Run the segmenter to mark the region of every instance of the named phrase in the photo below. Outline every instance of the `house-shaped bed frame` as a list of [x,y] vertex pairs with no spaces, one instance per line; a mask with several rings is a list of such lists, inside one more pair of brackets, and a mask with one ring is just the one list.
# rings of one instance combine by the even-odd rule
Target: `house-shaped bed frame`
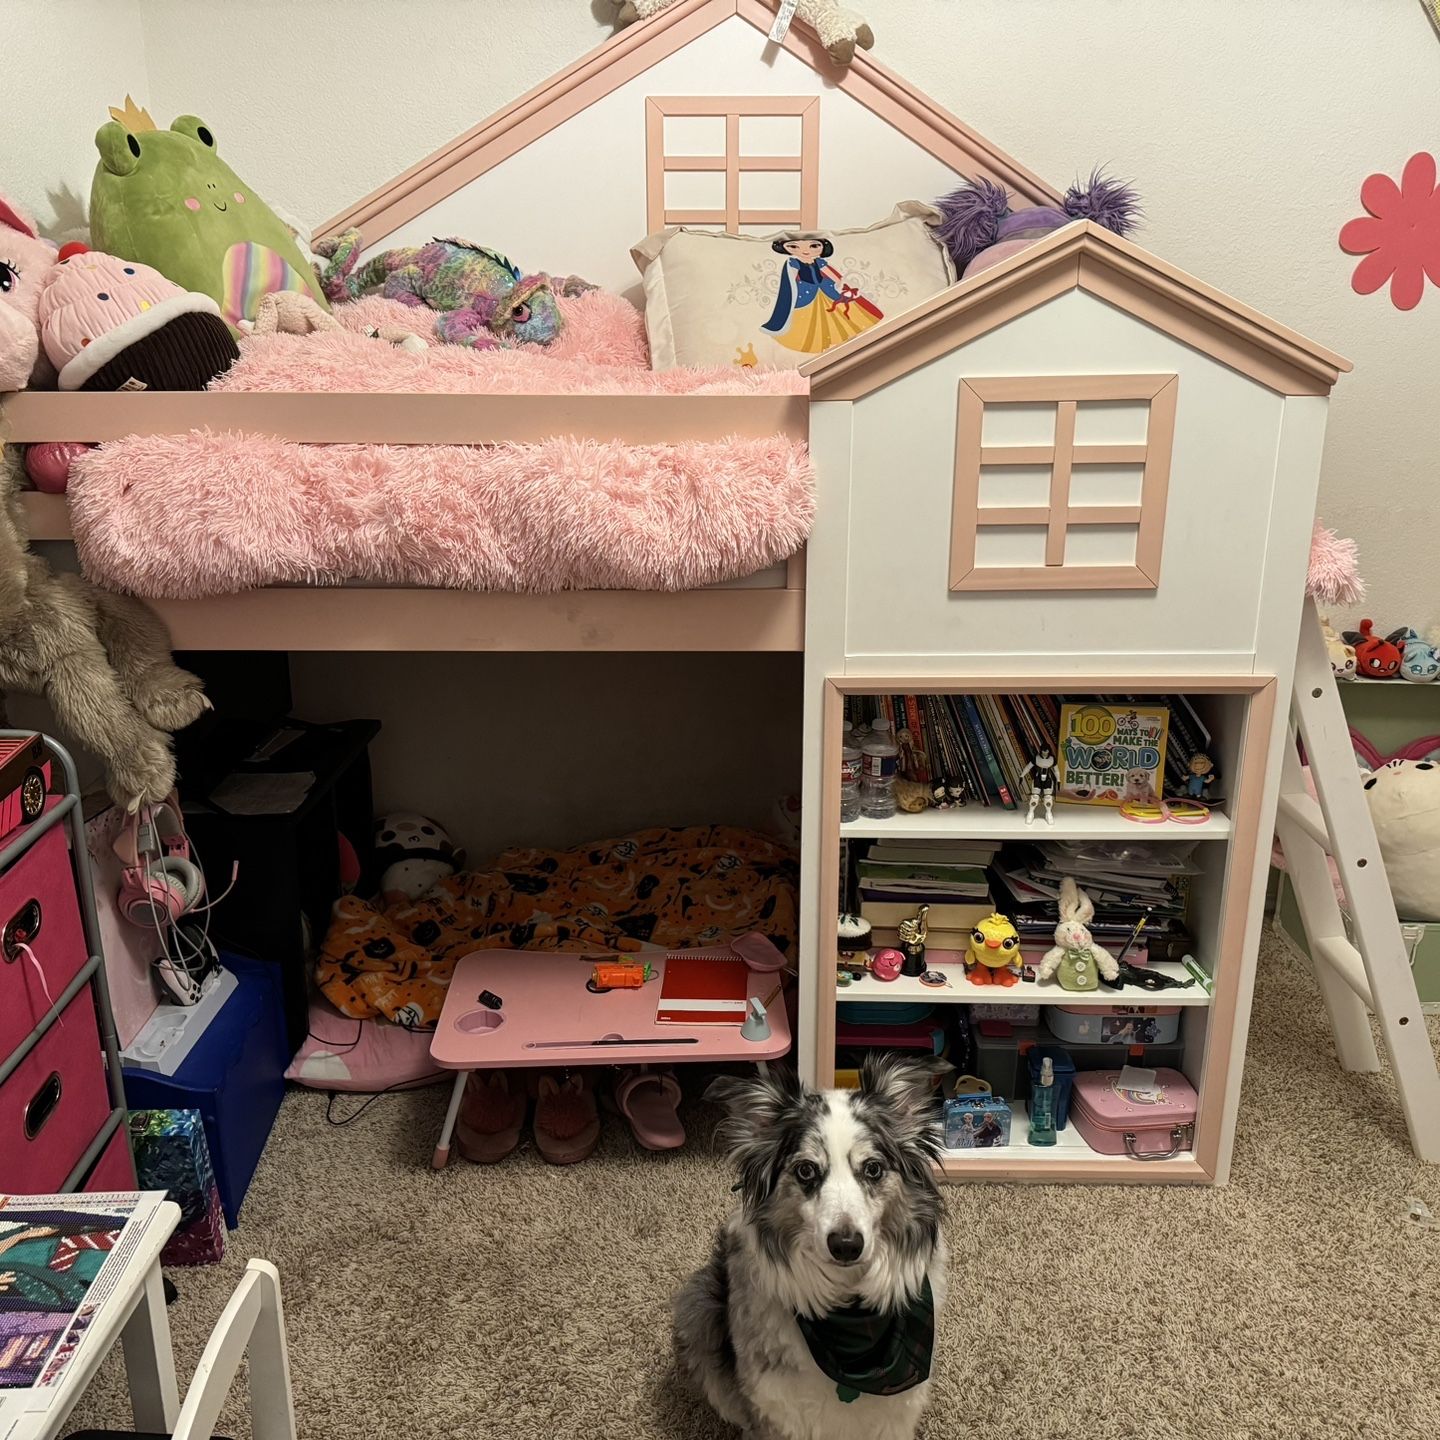
[[[1125,241],[1079,222],[806,364],[812,391],[806,396],[553,396],[24,393],[5,400],[1,419],[12,441],[92,440],[205,426],[253,430],[307,443],[479,444],[563,434],[653,442],[781,433],[809,439],[819,478],[818,517],[807,554],[745,582],[680,594],[577,592],[546,596],[383,589],[276,589],[158,605],[180,649],[803,650],[805,679],[800,1068],[821,1083],[834,1075],[836,1020],[834,936],[840,839],[872,836],[1036,838],[1015,813],[986,807],[840,824],[840,715],[845,694],[1028,691],[1190,695],[1212,734],[1227,804],[1201,827],[1134,827],[1111,809],[1062,807],[1043,839],[1195,839],[1194,956],[1210,983],[1158,997],[1183,1006],[1184,1071],[1201,1092],[1197,1124],[1163,1163],[1093,1153],[1071,1133],[1051,1152],[1019,1145],[947,1158],[946,1171],[977,1178],[1223,1182],[1228,1171],[1328,394],[1347,361]],[[625,31],[330,221],[325,231],[359,225],[368,247],[460,233],[501,247],[531,268],[583,273],[615,290],[636,286],[628,248],[650,230],[677,223],[744,231],[870,223],[902,198],[933,198],[973,174],[996,179],[1022,204],[1054,201],[1055,190],[863,52],[838,73],[812,35],[794,26],[781,46],[765,40],[774,9],[760,0],[686,0]],[[69,536],[64,497],[26,496],[36,539]],[[866,984],[865,1000],[915,1000],[913,983]],[[985,999],[957,975],[940,1000]],[[704,120],[720,138],[696,146]]]

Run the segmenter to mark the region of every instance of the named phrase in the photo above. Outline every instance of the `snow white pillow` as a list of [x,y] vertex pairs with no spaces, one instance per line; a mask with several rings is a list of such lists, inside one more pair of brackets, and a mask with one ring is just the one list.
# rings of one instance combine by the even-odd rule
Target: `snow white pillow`
[[630,252],[643,273],[651,367],[735,365],[792,368],[930,297],[954,282],[957,276],[947,250],[934,238],[940,212],[917,202],[904,202],[885,219],[862,229],[785,231],[761,238],[682,228],[650,236]]

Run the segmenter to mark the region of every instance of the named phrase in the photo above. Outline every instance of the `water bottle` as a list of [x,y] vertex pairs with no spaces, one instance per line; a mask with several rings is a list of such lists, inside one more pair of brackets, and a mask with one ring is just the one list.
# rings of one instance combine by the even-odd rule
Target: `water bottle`
[[883,717],[878,717],[872,724],[870,736],[862,750],[861,812],[867,818],[889,818],[895,815],[897,808],[894,786],[898,762],[898,747],[893,740],[889,721]]
[[852,821],[861,817],[862,812],[860,788],[863,768],[863,756],[860,747],[855,743],[852,723],[846,720],[843,726],[842,749],[842,768],[840,798],[840,817],[842,821]]

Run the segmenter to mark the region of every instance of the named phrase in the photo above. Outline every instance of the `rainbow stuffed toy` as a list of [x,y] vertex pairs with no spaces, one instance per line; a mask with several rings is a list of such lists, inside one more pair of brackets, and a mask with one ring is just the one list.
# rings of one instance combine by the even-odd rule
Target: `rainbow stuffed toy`
[[352,229],[317,243],[314,250],[330,261],[320,279],[329,298],[336,301],[355,298],[377,287],[385,298],[436,311],[435,331],[440,340],[482,350],[507,342],[551,343],[562,330],[562,320],[550,279],[544,275],[526,275],[500,252],[456,239],[436,239],[423,246],[392,249],[373,256],[356,271],[361,242],[360,231]]

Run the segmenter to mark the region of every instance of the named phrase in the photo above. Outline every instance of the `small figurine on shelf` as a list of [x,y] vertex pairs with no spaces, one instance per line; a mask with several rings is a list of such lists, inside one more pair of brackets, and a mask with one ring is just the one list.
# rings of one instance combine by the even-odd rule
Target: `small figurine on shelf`
[[977,985],[995,984],[1007,987],[1015,985],[1020,980],[1020,942],[1018,933],[1008,918],[997,912],[979,922],[971,934],[965,963],[968,980]]
[[898,925],[898,933],[904,958],[901,973],[907,977],[914,978],[921,976],[925,971],[926,942],[928,934],[927,916],[930,907],[922,903],[914,917],[901,920]]
[[1030,777],[1031,786],[1025,821],[1026,825],[1033,824],[1037,809],[1043,801],[1046,825],[1054,825],[1053,805],[1057,786],[1057,778],[1054,755],[1048,749],[1037,752],[1031,764],[1027,765],[1021,775]]
[[947,809],[964,807],[967,803],[964,784],[961,780],[946,776],[941,776],[931,785],[931,804],[935,809]]
[[1208,755],[1198,751],[1190,760],[1187,774],[1183,788],[1184,797],[1194,800],[1202,801],[1219,778],[1214,763]]
[[1087,893],[1078,887],[1072,876],[1062,879],[1059,901],[1059,920],[1055,932],[1055,944],[1042,959],[1037,978],[1042,982],[1057,976],[1062,989],[1075,993],[1091,992],[1099,988],[1100,976],[1112,982],[1120,972],[1117,962],[1108,952],[1094,943],[1088,925],[1094,914],[1094,905]]

